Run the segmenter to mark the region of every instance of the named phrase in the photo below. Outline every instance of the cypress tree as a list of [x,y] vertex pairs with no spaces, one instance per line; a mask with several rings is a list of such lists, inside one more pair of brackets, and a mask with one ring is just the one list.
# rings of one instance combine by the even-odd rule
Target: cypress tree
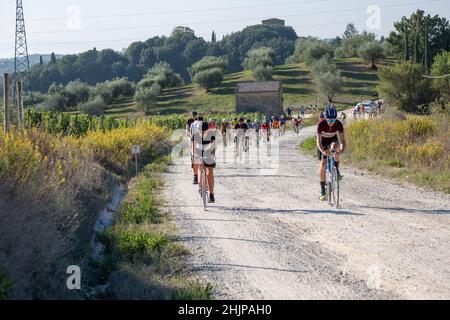
[[52,52],[51,57],[51,62],[52,64],[56,64],[56,57],[54,53],[55,52]]
[[43,65],[43,58],[41,54],[40,57],[40,65]]
[[424,65],[427,72],[429,71],[429,48],[429,23],[428,19],[426,19],[425,24],[424,43]]
[[409,61],[410,57],[409,50],[409,39],[407,30],[406,29],[405,36],[405,61]]
[[419,39],[420,31],[420,23],[419,18],[418,16],[416,22],[415,39],[415,51],[414,53],[415,63],[418,64],[420,63],[419,52],[419,45],[420,37]]
[[216,43],[216,36],[215,31],[213,31],[212,36],[211,42],[214,43]]

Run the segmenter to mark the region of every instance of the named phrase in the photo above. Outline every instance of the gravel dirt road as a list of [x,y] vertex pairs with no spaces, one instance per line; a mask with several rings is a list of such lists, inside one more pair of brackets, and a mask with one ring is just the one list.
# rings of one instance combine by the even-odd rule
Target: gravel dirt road
[[195,275],[205,279],[213,284],[215,298],[222,299],[450,299],[450,196],[426,191],[343,166],[341,170],[344,177],[341,187],[341,208],[337,209],[319,201],[318,161],[297,151],[301,140],[314,134],[315,127],[301,129],[300,136],[289,132],[279,139],[279,148],[273,144],[268,158],[266,145],[261,145],[258,158],[252,145],[250,159],[238,159],[234,162],[232,146],[223,151],[219,143],[216,177],[216,203],[204,211],[196,186],[192,186],[192,173],[187,156],[176,156],[166,176],[165,194],[167,206],[180,230],[180,240],[192,250],[189,260]]

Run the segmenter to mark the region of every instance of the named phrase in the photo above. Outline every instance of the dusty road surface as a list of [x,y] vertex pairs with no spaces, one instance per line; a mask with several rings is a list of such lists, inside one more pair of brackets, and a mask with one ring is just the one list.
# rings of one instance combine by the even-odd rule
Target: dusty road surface
[[218,150],[218,167],[216,171],[216,203],[204,211],[196,186],[192,186],[192,176],[188,157],[176,157],[166,176],[167,185],[165,190],[168,206],[181,233],[180,240],[191,249],[192,255],[189,259],[195,274],[215,285],[215,298],[223,299],[450,299],[450,197],[403,185],[345,167],[341,168],[344,179],[341,185],[341,208],[337,209],[319,201],[318,161],[298,152],[299,140],[314,134],[314,128],[304,128],[299,135],[288,133],[279,139],[279,148],[273,145],[268,158],[266,145],[261,145],[259,159],[255,154],[256,147],[252,146],[250,159],[238,159],[234,162],[232,147]]

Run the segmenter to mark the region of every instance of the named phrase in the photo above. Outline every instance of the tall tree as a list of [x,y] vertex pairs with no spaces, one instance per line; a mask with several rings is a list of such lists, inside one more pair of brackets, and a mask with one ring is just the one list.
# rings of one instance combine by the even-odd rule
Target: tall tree
[[39,63],[42,67],[43,63],[43,58],[41,54],[40,57]]
[[216,36],[215,31],[213,31],[211,41],[212,43],[216,43]]
[[56,57],[54,52],[52,52],[50,62],[51,60],[51,64],[56,64]]
[[343,37],[345,39],[351,38],[359,34],[359,33],[354,23],[348,23],[344,32]]

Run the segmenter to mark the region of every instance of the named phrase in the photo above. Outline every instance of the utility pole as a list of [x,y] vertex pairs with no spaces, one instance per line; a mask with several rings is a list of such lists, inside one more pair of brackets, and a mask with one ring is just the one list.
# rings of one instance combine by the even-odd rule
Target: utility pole
[[17,116],[18,122],[17,120],[18,127],[19,129],[23,128],[24,118],[23,109],[23,105],[22,86],[22,81],[17,81],[16,85],[17,91],[16,98],[17,96]]
[[5,133],[9,131],[9,92],[10,94],[9,87],[9,75],[8,73],[4,73],[3,78],[3,89],[4,107],[4,111],[3,128]]
[[[22,83],[22,89],[26,89],[26,91],[30,91],[31,83],[30,84],[31,78],[28,52],[26,36],[24,14],[22,0],[16,0],[16,18],[15,41],[15,49],[14,72],[12,81],[12,85],[13,101],[16,104],[18,100],[16,97],[18,91],[16,88],[18,82],[21,81]],[[18,105],[15,106],[18,108]]]

